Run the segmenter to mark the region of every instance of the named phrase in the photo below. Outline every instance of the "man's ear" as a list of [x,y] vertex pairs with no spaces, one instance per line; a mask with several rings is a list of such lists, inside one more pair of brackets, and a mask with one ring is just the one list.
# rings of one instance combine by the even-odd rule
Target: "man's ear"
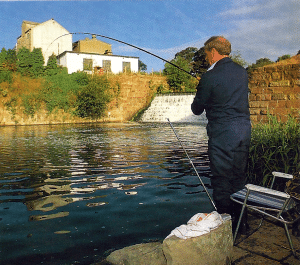
[[218,54],[217,50],[214,48],[212,48],[210,52],[211,52],[212,57],[214,58],[214,56]]

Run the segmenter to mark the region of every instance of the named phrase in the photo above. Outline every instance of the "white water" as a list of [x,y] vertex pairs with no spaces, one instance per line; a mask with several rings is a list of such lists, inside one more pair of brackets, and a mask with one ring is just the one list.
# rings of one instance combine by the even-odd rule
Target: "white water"
[[207,121],[205,113],[199,116],[193,114],[191,110],[191,105],[193,101],[195,94],[172,95],[168,94],[169,95],[160,95],[155,97],[150,106],[141,117],[141,121],[146,122],[166,122],[168,117],[171,122],[178,122],[199,123],[206,123]]

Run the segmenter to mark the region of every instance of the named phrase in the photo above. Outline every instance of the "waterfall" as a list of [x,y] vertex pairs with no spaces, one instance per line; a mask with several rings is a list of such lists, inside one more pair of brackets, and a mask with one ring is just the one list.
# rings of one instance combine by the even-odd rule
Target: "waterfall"
[[155,97],[150,106],[144,113],[141,118],[141,122],[166,122],[168,117],[171,122],[177,122],[198,123],[206,123],[207,121],[205,113],[199,116],[194,115],[191,110],[191,105],[193,101],[195,94],[167,94],[165,95],[159,95]]

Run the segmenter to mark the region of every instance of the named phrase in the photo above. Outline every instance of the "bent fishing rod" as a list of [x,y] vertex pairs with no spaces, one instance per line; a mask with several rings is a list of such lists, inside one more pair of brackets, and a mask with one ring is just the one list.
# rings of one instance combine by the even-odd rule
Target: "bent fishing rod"
[[139,47],[125,42],[117,39],[102,35],[98,34],[83,32],[72,32],[74,33],[70,33],[64,34],[58,37],[52,42],[49,45],[47,49],[48,49],[50,45],[58,39],[64,36],[69,35],[83,34],[84,35],[93,35],[104,38],[108,39],[124,44],[132,47],[136,49],[140,50],[153,56],[165,62],[170,64],[180,70],[183,71],[188,74],[195,78],[198,78],[191,73],[187,71],[175,64],[161,57],[146,50]]
[[173,126],[168,117],[167,119],[175,135],[179,142],[187,157],[194,170],[202,185],[213,206],[216,211],[217,211],[217,209],[214,202],[213,201],[210,195],[203,182],[196,169],[194,165],[185,148],[182,143]]

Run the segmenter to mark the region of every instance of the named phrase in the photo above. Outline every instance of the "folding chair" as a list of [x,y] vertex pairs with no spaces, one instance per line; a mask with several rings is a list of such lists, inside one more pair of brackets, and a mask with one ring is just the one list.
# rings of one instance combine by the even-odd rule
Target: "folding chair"
[[[300,218],[300,214],[292,215],[287,213],[296,208],[298,202],[293,199],[290,195],[285,192],[283,192],[272,189],[276,178],[277,177],[288,179],[293,179],[293,176],[291,175],[279,172],[272,172],[273,176],[270,188],[267,188],[251,184],[247,184],[244,189],[237,192],[231,195],[231,200],[237,203],[242,205],[242,208],[236,228],[234,233],[233,242],[235,242],[240,224],[244,213],[245,209],[246,208],[250,209],[263,215],[263,217],[267,216],[278,221],[284,225],[285,230],[287,238],[288,238],[289,244],[294,256],[296,255],[290,235],[288,229],[288,225],[295,224]],[[255,231],[259,229],[262,224],[263,218],[258,227]]]

